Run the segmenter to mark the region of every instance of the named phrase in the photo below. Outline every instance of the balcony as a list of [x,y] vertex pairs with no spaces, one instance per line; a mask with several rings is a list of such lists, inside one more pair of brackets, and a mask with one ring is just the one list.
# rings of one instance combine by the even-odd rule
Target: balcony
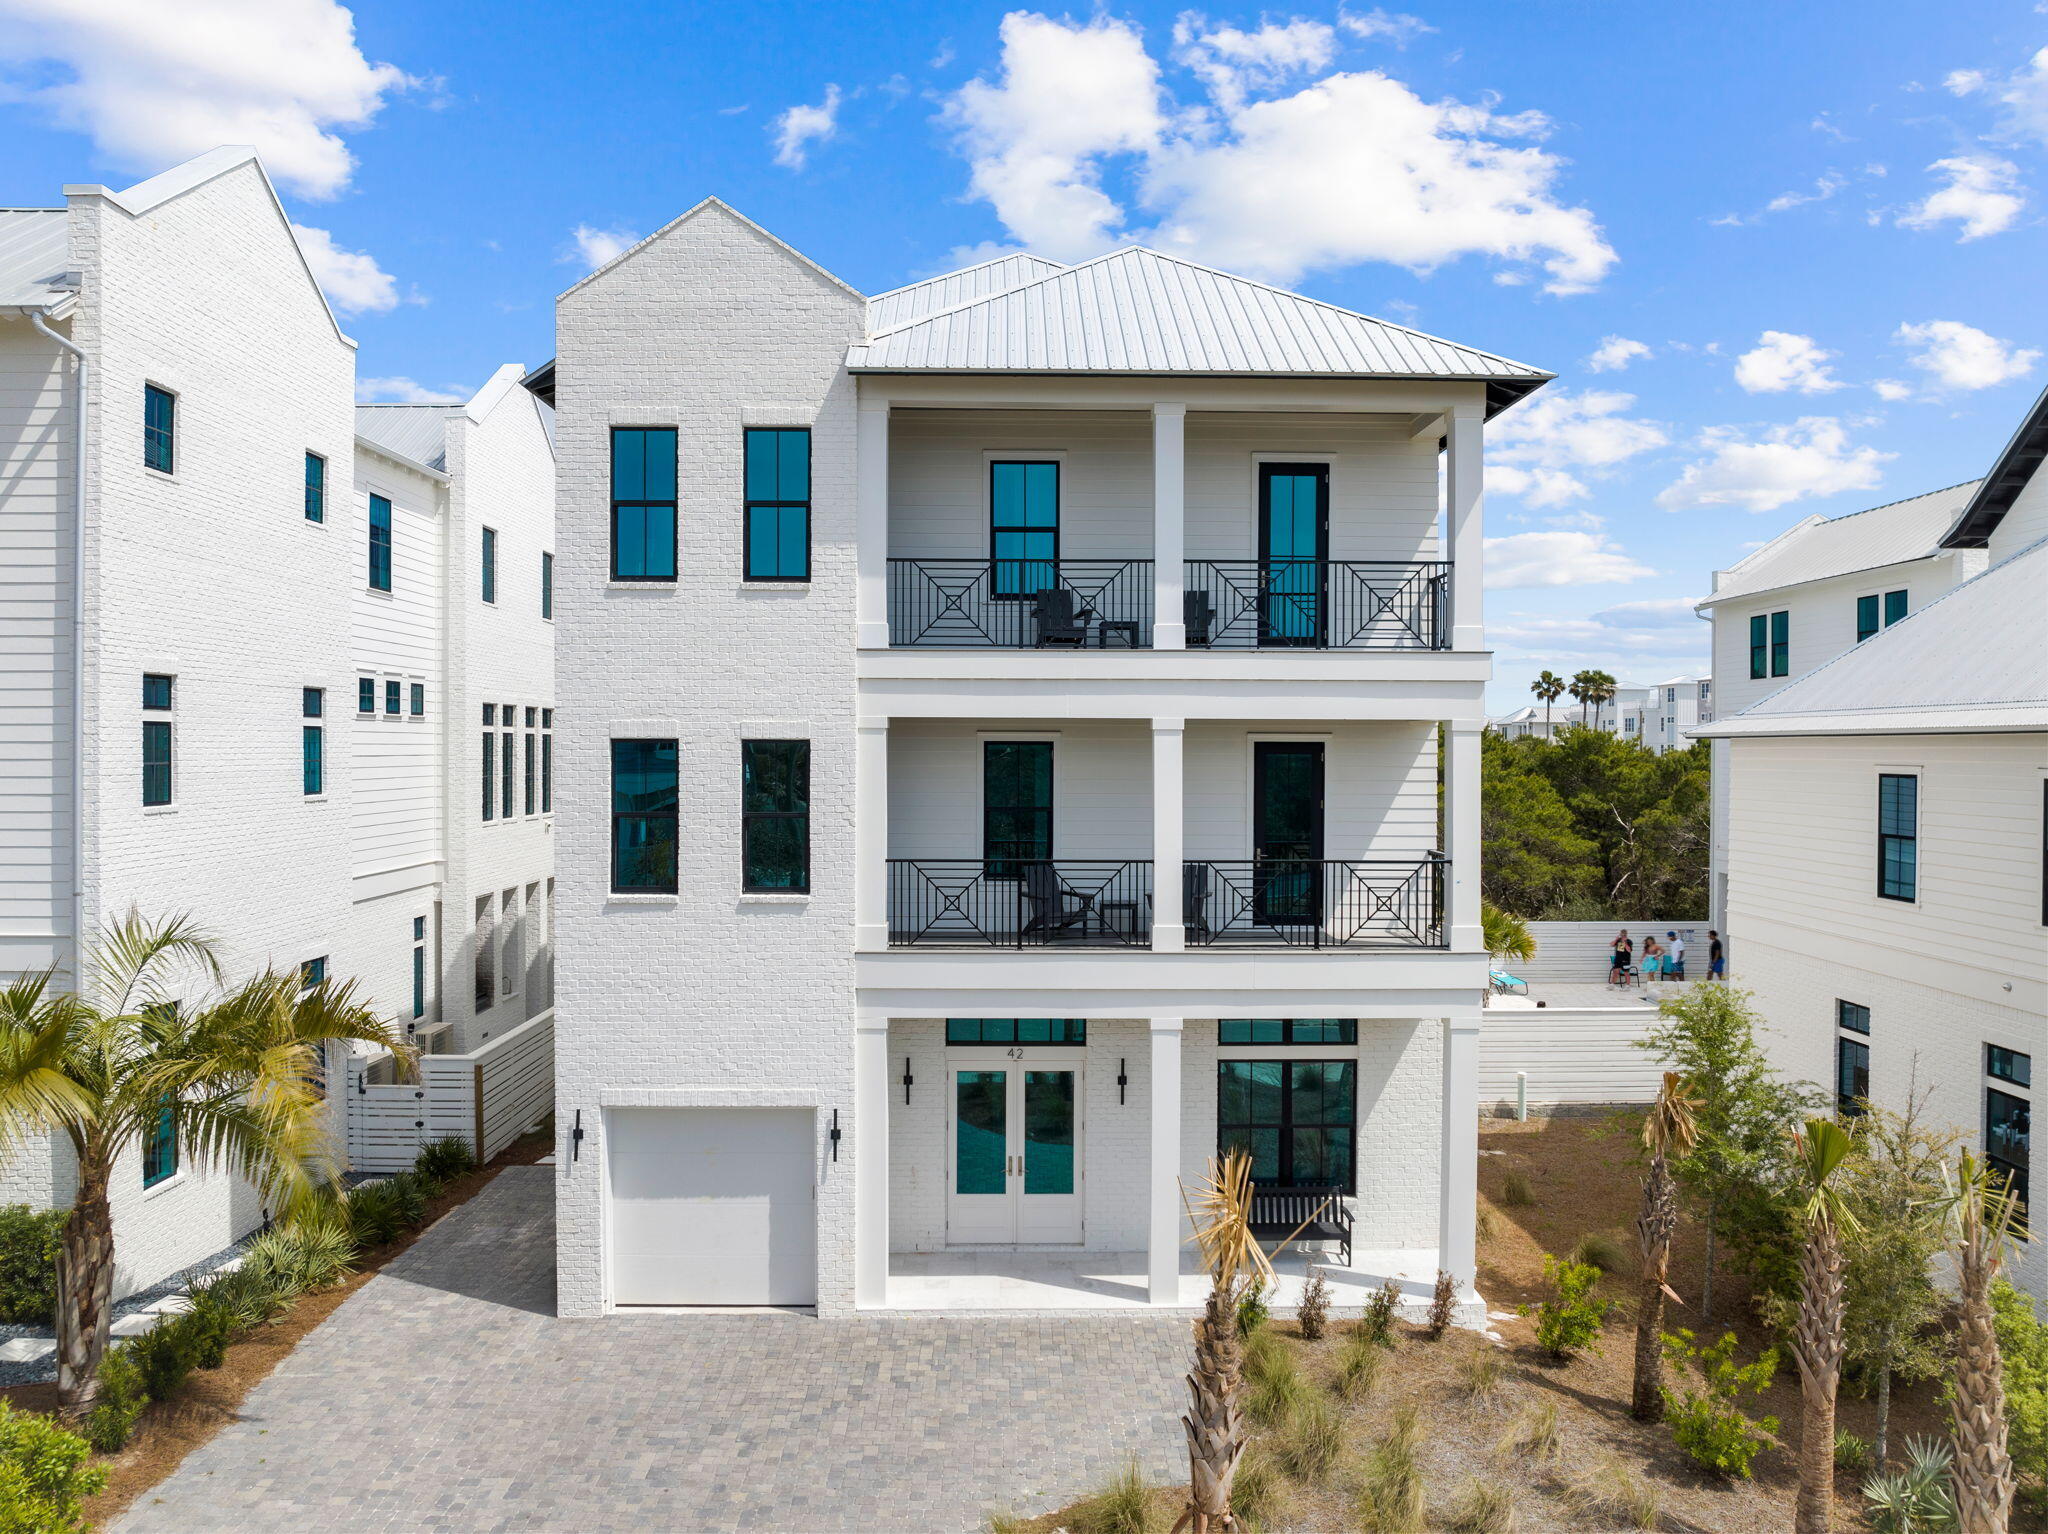
[[[1271,558],[1185,561],[1180,599],[1188,649],[1436,650],[1448,647],[1451,566],[1444,562],[1372,562]],[[1003,560],[889,559],[888,602],[890,645],[897,648],[1151,648],[1156,596],[1152,559]]]
[[[1183,862],[1182,890],[1186,943],[1190,949],[1443,949],[1448,860],[1433,853],[1409,857],[1339,860],[1281,859]],[[1143,949],[1151,944],[1153,862],[1149,860],[888,860],[889,940],[891,948],[1006,949],[1029,947]]]

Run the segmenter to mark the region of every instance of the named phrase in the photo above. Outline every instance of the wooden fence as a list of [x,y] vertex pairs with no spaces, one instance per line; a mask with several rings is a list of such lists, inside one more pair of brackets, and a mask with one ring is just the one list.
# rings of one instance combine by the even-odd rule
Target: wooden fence
[[469,1053],[420,1056],[417,1080],[410,1083],[372,1079],[390,1074],[385,1053],[350,1060],[348,1090],[348,1152],[353,1171],[386,1172],[409,1169],[423,1147],[449,1135],[466,1138],[481,1160],[488,1160],[549,1112],[553,1101],[554,1012],[549,1009]]

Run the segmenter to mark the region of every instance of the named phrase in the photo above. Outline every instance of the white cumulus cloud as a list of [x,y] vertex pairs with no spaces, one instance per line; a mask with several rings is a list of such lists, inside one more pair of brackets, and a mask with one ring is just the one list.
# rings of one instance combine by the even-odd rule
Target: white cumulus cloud
[[[1265,24],[1257,32],[1214,28],[1188,17],[1172,60],[1193,73],[1206,104],[1172,111],[1159,65],[1135,25],[1107,16],[1082,23],[1019,11],[1004,17],[998,76],[972,80],[947,100],[945,115],[971,165],[971,185],[1020,244],[1071,261],[1099,253],[1125,232],[1134,209],[1157,220],[1139,237],[1195,259],[1279,281],[1366,261],[1383,261],[1423,273],[1470,254],[1542,269],[1551,293],[1579,293],[1599,283],[1616,259],[1591,211],[1560,201],[1555,187],[1565,161],[1537,144],[1550,127],[1541,112],[1504,113],[1491,102],[1428,101],[1382,71],[1336,72],[1301,84],[1293,77],[1322,67],[1327,28],[1318,23]],[[1119,194],[1105,180],[1112,172],[1127,176],[1133,190]]]
[[1810,337],[1776,330],[1763,330],[1756,347],[1736,358],[1734,378],[1747,393],[1799,392],[1808,394],[1826,392],[1845,387],[1844,382],[1832,376],[1828,364],[1835,354],[1819,347]]
[[1665,445],[1669,438],[1658,424],[1627,416],[1635,396],[1615,391],[1587,391],[1577,394],[1561,389],[1548,391],[1503,413],[1489,426],[1487,436],[1488,488],[1525,499],[1532,507],[1552,509],[1589,494],[1583,475],[1600,475],[1639,454]]
[[442,404],[465,402],[473,393],[456,387],[434,387],[420,384],[408,376],[360,377],[355,388],[358,403]]
[[1996,136],[2009,140],[2030,141],[2048,146],[2048,47],[2043,47],[2010,73],[1958,68],[1943,79],[1945,87],[1956,96],[1981,96],[1997,104],[2000,114]]
[[1617,335],[1607,335],[1587,359],[1587,365],[1591,371],[1599,372],[1623,370],[1634,360],[1651,356],[1651,348],[1644,343]]
[[1912,365],[1926,373],[1937,387],[1953,390],[1974,390],[1996,386],[2025,376],[2042,354],[2039,349],[2022,349],[1967,324],[1951,320],[1939,320],[1918,324],[1901,325],[1893,337],[1902,346],[1917,348],[1908,359]]
[[571,246],[557,259],[564,264],[579,264],[587,271],[593,271],[614,259],[639,241],[641,237],[637,232],[623,226],[604,228],[587,224],[578,224],[571,233]]
[[1800,499],[1874,487],[1881,479],[1880,465],[1897,455],[1870,446],[1852,444],[1843,422],[1833,417],[1803,417],[1791,424],[1769,427],[1757,436],[1731,425],[1703,431],[1697,445],[1706,455],[1684,467],[1680,478],[1657,496],[1658,505],[1674,511],[1729,504],[1759,514]]
[[1961,225],[1960,243],[2002,232],[2013,224],[2025,205],[2025,189],[2019,185],[2019,168],[2010,161],[1986,154],[1970,154],[1943,158],[1928,168],[1946,178],[1946,184],[1898,215],[1897,224],[1907,228],[1934,229],[1951,222]]
[[1339,25],[1361,39],[1385,39],[1402,48],[1417,37],[1438,30],[1418,17],[1409,14],[1389,12],[1383,8],[1377,7],[1363,14],[1340,13]]
[[63,127],[86,134],[109,160],[150,173],[224,144],[253,144],[278,183],[308,198],[333,197],[348,185],[356,163],[338,130],[367,127],[390,94],[418,83],[393,64],[369,62],[357,45],[352,12],[333,0],[9,0],[0,10],[0,65],[14,65],[8,96],[37,104]]
[[1559,531],[1530,532],[1485,539],[1485,586],[1493,590],[1624,582],[1654,575],[1654,569],[1640,563],[1600,531]]
[[339,313],[348,314],[388,312],[400,302],[395,279],[380,269],[374,258],[365,252],[351,251],[337,246],[328,231],[295,223],[291,227],[316,281]]
[[800,104],[791,106],[777,116],[770,125],[769,131],[775,142],[774,162],[789,169],[800,170],[806,165],[811,146],[830,141],[837,133],[837,114],[843,97],[837,84],[828,84],[822,101],[816,105]]

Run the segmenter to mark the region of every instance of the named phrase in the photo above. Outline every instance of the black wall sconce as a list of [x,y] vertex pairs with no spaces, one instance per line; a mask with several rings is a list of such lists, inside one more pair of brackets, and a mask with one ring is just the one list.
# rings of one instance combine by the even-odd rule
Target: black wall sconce
[[839,1146],[842,1134],[839,1124],[839,1111],[835,1108],[832,1112],[832,1119],[829,1134],[829,1138],[831,1145],[831,1159],[835,1164],[839,1158]]
[[1119,1104],[1124,1105],[1126,1101],[1125,1094],[1128,1079],[1126,1074],[1127,1060],[1120,1057],[1119,1066],[1119,1074],[1117,1078],[1117,1083],[1119,1090]]
[[574,1124],[570,1136],[572,1151],[572,1163],[580,1159],[580,1149],[585,1133],[581,1122],[582,1116],[582,1109],[576,1109]]
[[906,1056],[903,1074],[901,1080],[904,1091],[904,1101],[906,1106],[910,1104],[911,1098],[911,1090],[914,1080],[911,1070],[911,1059]]

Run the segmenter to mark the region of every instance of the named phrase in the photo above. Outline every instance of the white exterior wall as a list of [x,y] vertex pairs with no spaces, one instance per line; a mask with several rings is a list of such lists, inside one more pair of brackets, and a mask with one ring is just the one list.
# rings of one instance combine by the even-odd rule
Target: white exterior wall
[[1988,539],[1988,563],[1998,563],[2048,536],[2048,475],[2036,469]]
[[[717,1101],[816,1108],[820,1153],[817,1244],[822,1311],[852,1307],[853,1181],[862,1136],[851,1116],[853,1069],[854,383],[841,367],[845,347],[863,332],[864,301],[720,207],[708,205],[564,297],[558,308],[559,499],[566,532],[558,565],[558,598],[569,622],[559,656],[563,697],[576,700],[576,726],[558,731],[560,939],[557,1124],[584,1113],[580,1160],[563,1155],[559,1175],[559,1304],[562,1315],[591,1316],[605,1309],[604,1105]],[[738,742],[755,735],[812,740],[811,897],[750,898],[739,895]],[[617,589],[607,581],[608,428],[613,424],[679,428],[680,577],[673,587]],[[683,816],[679,897],[609,896],[609,738],[679,738]],[[812,428],[812,579],[806,586],[741,584],[741,430],[748,425]],[[836,1164],[825,1157],[824,1130],[834,1105],[848,1134]]]

